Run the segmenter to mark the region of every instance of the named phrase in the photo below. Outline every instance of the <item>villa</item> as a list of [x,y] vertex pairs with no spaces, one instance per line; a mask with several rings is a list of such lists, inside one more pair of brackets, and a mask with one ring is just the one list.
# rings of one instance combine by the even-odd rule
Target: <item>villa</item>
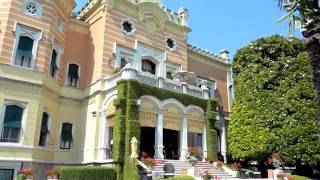
[[[36,179],[43,179],[48,168],[61,165],[72,165],[113,162],[127,156],[128,143],[134,135],[138,138],[140,150],[159,160],[167,159],[186,160],[189,146],[202,149],[204,161],[213,154],[221,154],[226,159],[227,145],[226,138],[232,95],[232,74],[228,51],[224,50],[218,55],[188,44],[188,35],[191,31],[188,22],[189,13],[187,9],[182,8],[175,12],[162,6],[159,0],[90,0],[78,13],[72,14],[76,4],[74,0],[1,0],[0,5],[0,175],[14,180],[20,168],[26,166],[34,169]],[[206,123],[208,112],[213,110],[218,112],[214,117],[214,124]],[[217,102],[216,106],[208,110],[207,102]]]

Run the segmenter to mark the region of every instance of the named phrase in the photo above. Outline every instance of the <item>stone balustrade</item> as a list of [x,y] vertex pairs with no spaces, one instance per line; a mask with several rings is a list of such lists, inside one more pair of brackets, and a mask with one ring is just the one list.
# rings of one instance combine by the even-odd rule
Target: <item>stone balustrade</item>
[[159,88],[161,88],[175,92],[180,93],[187,94],[196,97],[204,99],[207,99],[209,96],[209,92],[208,88],[204,87],[199,88],[199,87],[188,84],[184,82],[179,82],[169,79],[161,77],[158,77],[154,75],[147,72],[142,72],[135,69],[129,67],[125,67],[118,73],[112,76],[105,79],[104,91],[105,90],[109,90],[115,88],[119,80],[136,80],[140,82],[141,83],[145,84]]

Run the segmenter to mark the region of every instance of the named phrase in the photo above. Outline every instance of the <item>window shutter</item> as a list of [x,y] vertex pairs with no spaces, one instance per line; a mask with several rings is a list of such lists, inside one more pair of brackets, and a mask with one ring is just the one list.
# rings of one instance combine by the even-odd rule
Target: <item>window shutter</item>
[[17,53],[22,56],[31,57],[32,57],[32,52],[33,44],[34,40],[28,37],[22,36],[21,38],[20,36],[18,47]]
[[11,106],[7,106],[6,109],[4,121],[4,126],[7,127],[17,128],[21,128],[21,123],[23,112],[23,108],[20,107],[16,105],[9,105]]

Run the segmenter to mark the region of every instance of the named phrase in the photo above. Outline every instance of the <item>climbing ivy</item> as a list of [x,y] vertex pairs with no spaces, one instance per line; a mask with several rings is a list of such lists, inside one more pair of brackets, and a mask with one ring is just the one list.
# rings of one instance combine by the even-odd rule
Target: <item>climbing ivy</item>
[[148,95],[156,97],[160,100],[165,100],[171,98],[173,98],[181,102],[184,106],[196,105],[205,110],[206,115],[206,119],[205,121],[207,130],[208,158],[211,160],[215,160],[217,155],[215,142],[216,134],[214,128],[216,101],[214,100],[206,100],[198,98],[192,96],[150,86],[134,80],[122,80],[117,83],[118,98],[114,102],[116,109],[113,128],[113,160],[118,163],[116,168],[118,176],[118,180],[137,180],[139,179],[137,167],[134,160],[130,158],[131,150],[130,146],[132,137],[140,138],[140,125],[138,115],[138,108],[137,101],[141,96]]

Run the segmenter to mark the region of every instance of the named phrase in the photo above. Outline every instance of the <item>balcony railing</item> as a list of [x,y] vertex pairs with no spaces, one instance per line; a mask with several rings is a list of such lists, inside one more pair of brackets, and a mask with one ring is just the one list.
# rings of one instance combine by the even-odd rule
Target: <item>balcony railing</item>
[[209,91],[183,82],[179,82],[169,79],[161,77],[158,77],[152,74],[145,72],[140,72],[135,69],[128,67],[126,67],[123,69],[118,73],[112,76],[105,79],[105,85],[104,89],[107,90],[111,89],[116,87],[118,81],[124,79],[130,80],[129,79],[140,81],[138,82],[159,88],[161,88],[166,89],[174,92],[186,94],[196,97],[205,99],[209,97]]

